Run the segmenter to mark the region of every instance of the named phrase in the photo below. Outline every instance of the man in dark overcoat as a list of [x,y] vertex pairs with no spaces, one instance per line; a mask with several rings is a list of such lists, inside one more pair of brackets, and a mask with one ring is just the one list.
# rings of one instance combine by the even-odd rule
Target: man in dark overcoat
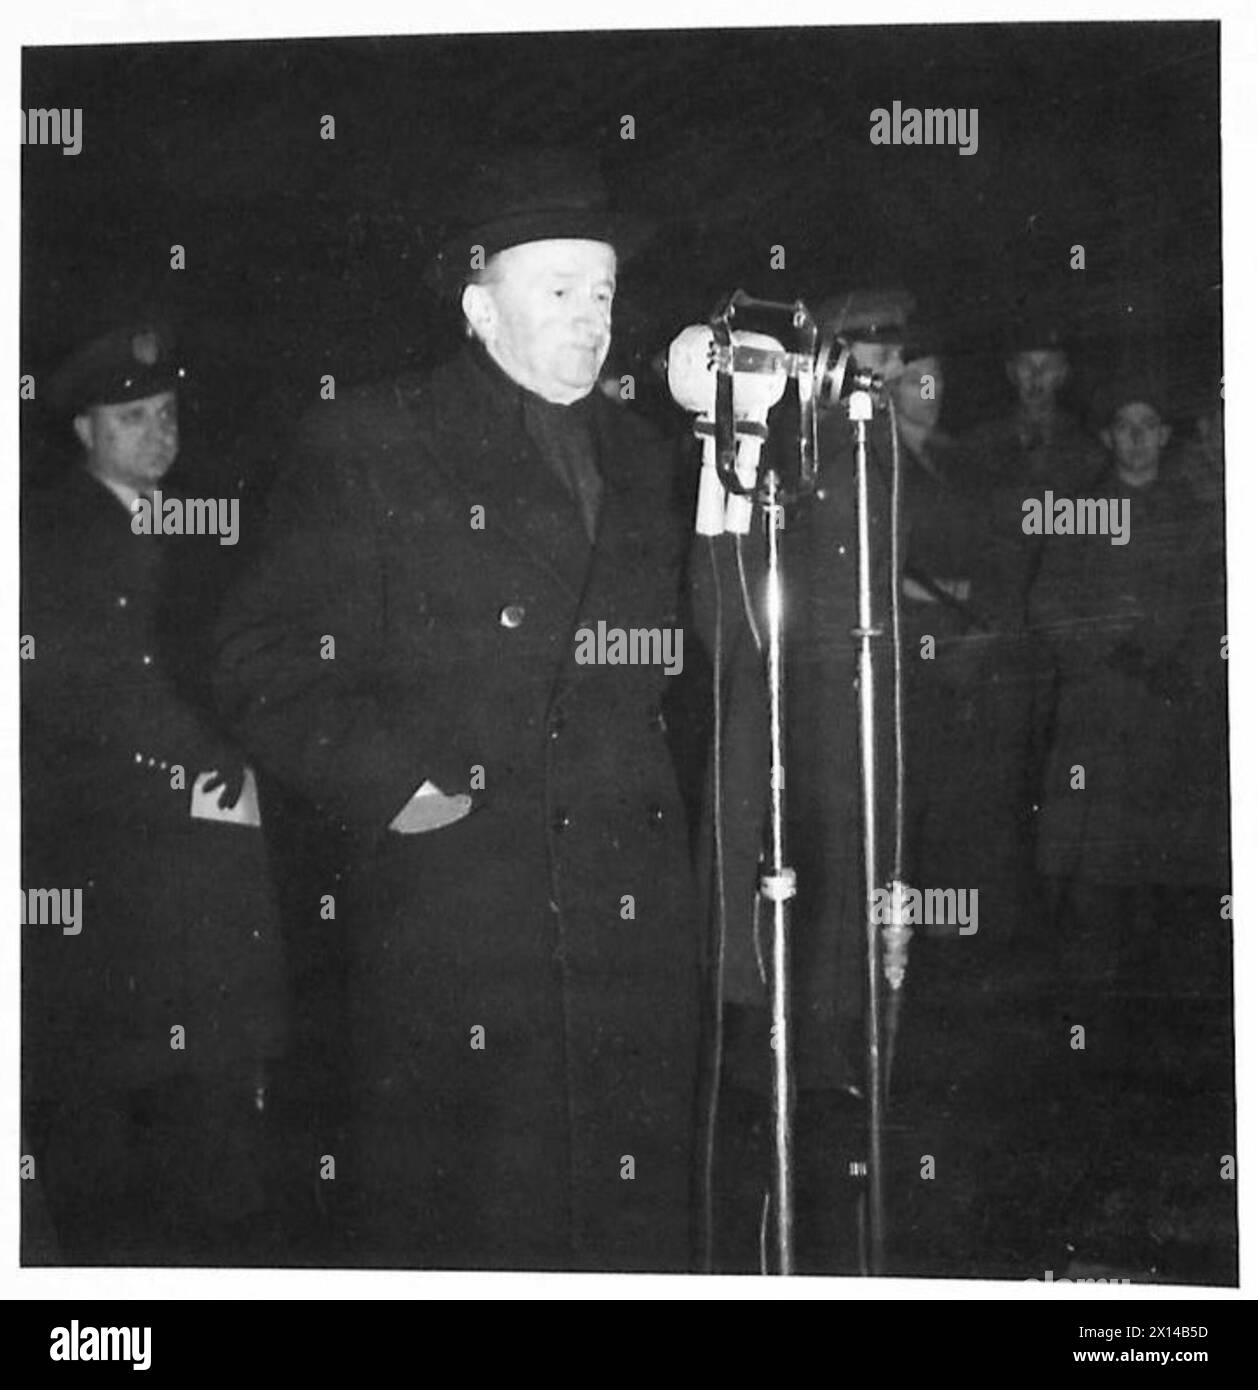
[[[350,1261],[404,1266],[664,1270],[689,1268],[702,935],[695,907],[684,817],[659,705],[684,655],[676,618],[684,523],[672,510],[672,458],[640,420],[593,389],[608,349],[621,223],[610,214],[598,181],[572,161],[547,154],[483,166],[467,185],[464,229],[438,261],[437,280],[460,297],[470,340],[455,359],[424,378],[394,380],[315,410],[276,489],[269,547],[227,606],[217,668],[223,705],[252,755],[273,779],[341,825],[354,847],[344,890],[325,889],[349,946],[350,1143],[334,1169],[347,1208]],[[616,633],[656,633],[629,664]]]
[[[215,722],[196,654],[197,616],[211,600],[195,580],[217,536],[158,534],[135,525],[137,503],[182,500],[166,478],[178,454],[178,360],[163,328],[144,323],[122,327],[80,348],[50,380],[46,395],[78,438],[74,464],[22,497],[23,979],[23,1125],[33,1169],[23,1193],[42,1197],[56,1243],[40,1255],[60,1263],[243,1262],[275,1253],[263,1239],[271,1194],[266,1183],[271,1067],[283,1047],[285,1026],[277,917],[261,835],[257,826],[192,816],[197,779],[222,812],[239,804],[245,772],[242,756]],[[49,889],[59,894],[56,916],[46,911]],[[77,922],[63,921],[78,894]]]

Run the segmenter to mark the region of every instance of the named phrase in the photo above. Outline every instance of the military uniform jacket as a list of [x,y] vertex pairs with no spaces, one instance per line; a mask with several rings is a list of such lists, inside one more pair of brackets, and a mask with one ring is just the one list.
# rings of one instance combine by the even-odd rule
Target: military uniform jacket
[[[681,532],[672,509],[670,460],[646,426],[602,398],[594,402],[604,491],[593,548],[571,499],[524,435],[522,394],[477,349],[425,379],[393,382],[314,413],[275,492],[270,544],[225,611],[218,671],[224,707],[265,771],[347,829],[355,847],[347,901],[336,904],[352,950],[350,1042],[359,1107],[352,1162],[337,1176],[357,1187],[365,1256],[423,1265],[678,1268],[686,1266],[699,1008],[699,942],[684,819],[659,709],[668,678],[661,665],[577,664],[579,630],[676,628]],[[471,792],[473,811],[455,824],[414,836],[390,831],[390,822],[426,778],[448,793]]]
[[1222,537],[1216,517],[1192,496],[1176,453],[1163,458],[1163,476],[1144,488],[1132,489],[1111,472],[1090,493],[1130,505],[1128,543],[1114,546],[1105,535],[1046,537],[1044,563],[1030,598],[1035,635],[1046,644],[1056,671],[1053,735],[1045,770],[1037,837],[1037,863],[1041,873],[1113,884],[1225,885],[1228,877],[1226,707],[1226,662],[1220,659],[1224,622]]
[[[186,1071],[253,1089],[258,1061],[280,1051],[285,1033],[277,918],[262,837],[256,828],[190,818],[191,787],[198,773],[219,765],[226,740],[196,699],[198,678],[187,641],[198,602],[187,578],[197,565],[201,538],[136,535],[121,501],[83,470],[75,467],[57,488],[26,497],[22,533],[22,629],[33,654],[22,662],[23,887],[82,889],[82,930],[69,937],[56,925],[29,924],[24,930],[24,1063],[30,1094],[44,1100],[72,1095],[74,1087],[135,1086]],[[171,1048],[173,1026],[184,1029],[183,1046]]]

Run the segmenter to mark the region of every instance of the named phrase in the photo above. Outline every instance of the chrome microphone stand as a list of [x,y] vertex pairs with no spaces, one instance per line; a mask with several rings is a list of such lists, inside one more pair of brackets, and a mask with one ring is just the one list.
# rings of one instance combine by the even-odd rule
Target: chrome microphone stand
[[[772,461],[765,468],[736,466],[733,390],[736,370],[799,380],[800,423],[799,438],[800,487],[803,493],[814,489],[816,478],[816,422],[813,371],[816,349],[816,326],[803,303],[784,304],[756,300],[739,290],[712,315],[713,362],[716,372],[714,408],[716,470],[729,494],[733,513],[747,517],[750,508],[734,499],[760,500],[766,531],[767,678],[770,728],[770,818],[767,861],[759,881],[759,893],[772,910],[771,1046],[773,1063],[774,1194],[777,1274],[794,1273],[794,1093],[790,950],[791,903],[797,892],[796,870],[786,860],[786,818],[783,625],[784,603],[781,540],[787,496]],[[801,350],[792,353],[765,347],[774,340],[740,332],[737,344],[732,326],[740,309],[787,319]]]
[[765,511],[767,539],[767,664],[769,696],[771,762],[769,863],[760,880],[760,895],[773,906],[771,1039],[773,1054],[774,1135],[778,1273],[793,1273],[794,1170],[789,967],[789,903],[796,895],[796,872],[786,863],[783,705],[784,685],[782,629],[783,600],[779,542],[779,481],[775,470],[769,468],[765,484]]
[[[892,655],[892,718],[894,745],[894,841],[886,920],[880,922],[876,904],[879,885],[878,789],[875,734],[876,687],[873,654],[873,639],[884,636],[883,628],[874,624],[871,525],[869,497],[868,425],[873,415],[873,396],[882,390],[882,380],[869,373],[859,373],[848,399],[848,413],[854,429],[858,568],[858,623],[852,634],[859,639],[858,687],[863,841],[863,875],[866,907],[865,938],[868,1120],[868,1225],[872,1273],[879,1275],[885,1270],[885,1186],[884,1125],[892,1059],[912,931],[907,919],[904,874],[904,746],[899,584],[900,571],[899,542],[901,475],[897,424],[893,400],[887,400],[893,452],[890,599]],[[884,977],[889,991],[885,1059],[882,982]]]
[[[816,410],[845,400],[854,432],[857,511],[858,611],[853,636],[859,639],[858,684],[867,1011],[867,1085],[869,1112],[868,1217],[873,1273],[883,1272],[885,1253],[883,1125],[886,1087],[879,947],[892,996],[893,1021],[907,956],[902,875],[903,766],[898,653],[898,594],[893,590],[892,611],[895,643],[896,839],[891,920],[880,938],[875,892],[879,881],[878,792],[875,734],[876,697],[873,641],[885,633],[874,624],[868,428],[883,381],[851,364],[848,344],[830,338],[819,346],[816,325],[803,303],[785,304],[756,300],[739,291],[722,304],[704,327],[686,328],[669,349],[669,385],[680,405],[699,414],[694,431],[705,443],[696,528],[703,535],[748,531],[756,500],[766,523],[767,676],[770,730],[770,828],[759,893],[773,911],[771,1025],[777,1273],[794,1271],[793,1037],[790,989],[790,905],[796,894],[796,871],[787,863],[786,839],[783,624],[784,594],[780,537],[785,505],[815,492],[818,473]],[[795,378],[799,389],[799,483],[788,490],[771,462],[759,468],[768,408],[779,398],[785,378]],[[788,319],[796,345],[789,351],[775,338],[733,329],[739,311]]]
[[875,758],[875,684],[872,641],[884,631],[874,626],[872,608],[872,567],[868,465],[868,423],[873,417],[873,397],[870,390],[856,389],[848,397],[848,413],[855,432],[855,471],[857,512],[858,624],[852,635],[859,639],[858,689],[863,847],[863,883],[866,907],[867,1059],[867,1093],[869,1108],[869,1226],[872,1273],[881,1273],[885,1248],[882,1133],[883,1109],[881,1050],[881,1002],[879,960],[879,927],[874,909],[878,876],[877,788]]

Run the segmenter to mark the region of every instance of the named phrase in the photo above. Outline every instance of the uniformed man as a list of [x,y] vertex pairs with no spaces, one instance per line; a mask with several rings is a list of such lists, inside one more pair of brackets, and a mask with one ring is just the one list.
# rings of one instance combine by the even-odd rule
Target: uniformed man
[[1028,318],[1011,327],[1004,371],[1018,398],[1014,410],[965,434],[961,447],[973,491],[973,604],[988,626],[977,645],[973,719],[975,754],[970,776],[973,839],[985,847],[980,892],[987,938],[1017,939],[1041,902],[1033,884],[1032,828],[1051,674],[1044,647],[1031,641],[1026,630],[1026,602],[1041,560],[1043,536],[1025,533],[1023,503],[1031,497],[1080,495],[1104,467],[1104,452],[1060,401],[1071,369],[1063,327],[1049,320]]
[[1037,829],[1037,867],[1053,888],[1057,909],[1053,930],[1067,981],[1103,981],[1121,992],[1226,991],[1227,930],[1217,910],[1228,880],[1225,664],[1218,658],[1224,626],[1222,533],[1216,511],[1194,494],[1191,464],[1173,440],[1163,390],[1152,376],[1127,375],[1098,392],[1097,416],[1112,463],[1090,491],[1125,523],[1122,545],[1103,534],[1052,535],[1030,601],[1031,621],[1054,659],[1056,698]]
[[221,633],[219,680],[224,710],[265,772],[345,830],[356,847],[344,891],[323,890],[349,945],[350,1144],[331,1159],[348,1199],[347,1258],[361,1263],[451,1267],[683,1270],[691,1262],[691,1171],[700,1005],[699,945],[685,826],[659,708],[669,677],[660,662],[615,663],[613,632],[675,633],[684,520],[673,511],[671,457],[633,414],[595,390],[610,342],[618,266],[631,229],[610,212],[600,182],[575,159],[547,152],[484,162],[467,182],[461,227],[440,255],[433,278],[463,309],[469,341],[454,359],[425,378],[392,380],[315,411],[276,490],[270,546],[229,603]]
[[183,373],[166,330],[146,322],[114,331],[80,349],[51,380],[47,396],[78,442],[77,459],[64,475],[24,497],[22,529],[24,905],[49,889],[82,909],[73,933],[28,910],[23,936],[23,1112],[37,1186],[55,1227],[58,1262],[244,1261],[268,1217],[263,1144],[269,1064],[283,1045],[283,1020],[273,902],[257,827],[193,815],[194,796],[210,816],[241,806],[244,760],[198,698],[196,595],[192,583],[206,541],[133,528],[139,504],[178,496],[165,480],[179,452],[178,389]]
[[1050,488],[1058,495],[1073,495],[1093,482],[1104,467],[1104,456],[1097,443],[1060,401],[1071,371],[1064,329],[1050,320],[1029,317],[1012,326],[1003,367],[1018,399],[1013,410],[966,433],[963,453],[974,471],[973,485],[987,496],[986,533],[983,538],[986,563],[980,602],[987,612],[1002,614],[1008,626],[1017,627],[1024,618],[1026,599],[1039,562],[1038,538],[1026,536],[1022,529],[1022,500]]
[[[974,644],[981,641],[987,621],[974,604],[969,491],[960,443],[940,426],[946,379],[940,328],[914,321],[905,332],[904,367],[888,383],[895,400],[903,463],[902,546],[904,573],[901,587],[906,757],[906,865],[908,881],[915,887],[977,885],[977,866],[984,851],[967,824],[971,799],[969,777],[978,734],[973,722]],[[956,925],[931,923],[921,930],[943,938],[958,939]]]

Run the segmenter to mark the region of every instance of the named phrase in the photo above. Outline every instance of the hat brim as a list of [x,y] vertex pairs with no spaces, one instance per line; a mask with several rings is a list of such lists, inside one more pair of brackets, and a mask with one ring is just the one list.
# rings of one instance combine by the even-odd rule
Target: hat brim
[[1174,414],[1164,388],[1156,381],[1136,377],[1105,384],[1094,392],[1089,412],[1090,422],[1094,429],[1099,431],[1110,427],[1119,411],[1128,405],[1143,404],[1154,410],[1163,424],[1169,423]]
[[[46,404],[56,413],[73,416],[97,406],[115,405],[178,390],[188,373],[175,353],[175,339],[170,324],[153,318],[114,329],[79,348],[53,373],[43,393]],[[135,343],[140,336],[152,338],[151,358],[140,355]]]
[[611,245],[622,265],[640,253],[654,234],[655,225],[643,218],[596,209],[557,209],[542,211],[535,210],[494,219],[446,239],[426,269],[425,278],[430,287],[442,294],[458,293],[473,275],[473,256],[478,248],[482,262],[514,246],[542,240],[586,240]]

